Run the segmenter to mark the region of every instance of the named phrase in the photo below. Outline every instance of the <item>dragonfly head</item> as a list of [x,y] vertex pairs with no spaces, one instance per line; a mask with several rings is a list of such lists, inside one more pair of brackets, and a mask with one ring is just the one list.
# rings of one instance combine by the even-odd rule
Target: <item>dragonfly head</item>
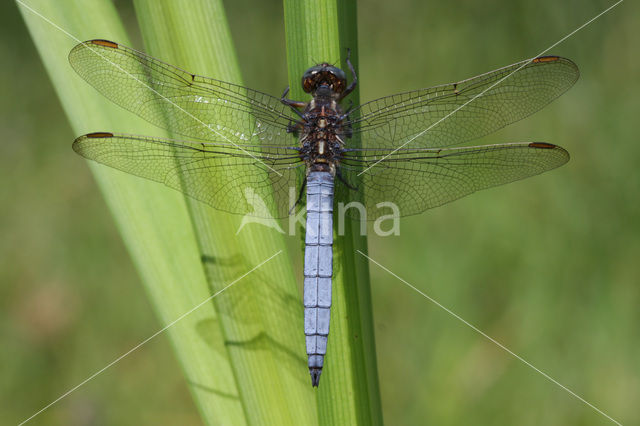
[[302,83],[303,89],[306,93],[310,93],[315,96],[317,91],[319,95],[329,94],[332,92],[336,94],[340,94],[345,90],[347,81],[345,73],[340,69],[327,63],[323,63],[307,69],[302,78]]

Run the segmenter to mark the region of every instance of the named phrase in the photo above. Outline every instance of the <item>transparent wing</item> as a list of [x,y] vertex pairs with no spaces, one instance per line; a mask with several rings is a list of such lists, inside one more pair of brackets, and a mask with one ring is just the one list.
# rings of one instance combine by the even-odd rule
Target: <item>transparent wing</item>
[[201,143],[123,134],[103,133],[93,133],[76,138],[72,148],[83,157],[128,173],[162,183],[222,211],[268,218],[285,218],[296,199],[305,176],[304,163],[300,162],[297,149],[274,146],[244,146],[240,149],[230,144],[205,142]]
[[455,145],[484,136],[536,112],[570,88],[580,76],[577,66],[571,60],[555,56],[547,56],[521,62],[455,83],[393,95],[366,103],[355,109],[350,115],[356,118],[346,124],[352,126],[354,133],[362,134],[362,146],[366,148],[395,148],[407,143],[406,148],[436,148]]
[[[357,190],[348,189],[346,185],[336,185],[336,196],[338,201],[346,200],[346,192],[365,206],[368,220],[394,213],[389,207],[382,208],[378,203],[390,202],[397,206],[400,216],[413,215],[458,199],[477,191],[533,176],[563,165],[569,160],[569,153],[559,146],[540,142],[534,142],[441,149],[408,149],[396,151],[359,176],[360,171],[372,165],[388,154],[386,150],[354,150],[346,153],[340,167],[341,179]],[[349,210],[348,214],[356,219],[360,215],[354,210]]]
[[214,140],[237,145],[256,145],[264,142],[273,145],[283,145],[292,142],[286,131],[288,123],[296,120],[289,107],[282,104],[279,99],[245,87],[192,74],[130,48],[105,40],[92,40],[76,45],[69,54],[70,64],[82,78],[113,102],[154,124],[182,135],[203,140]]

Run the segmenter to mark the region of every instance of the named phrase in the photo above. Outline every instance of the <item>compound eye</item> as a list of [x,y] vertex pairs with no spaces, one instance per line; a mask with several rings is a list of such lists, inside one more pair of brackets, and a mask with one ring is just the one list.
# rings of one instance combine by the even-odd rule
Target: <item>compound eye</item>
[[304,77],[302,81],[302,85],[303,89],[306,93],[311,93],[315,85],[315,81],[314,78],[310,77]]
[[342,93],[345,89],[345,81],[334,76],[333,81],[333,90],[338,93]]
[[327,70],[328,72],[328,77],[330,81],[334,91],[337,93],[341,93],[345,90],[346,86],[346,76],[342,70],[336,67],[331,67]]
[[318,66],[310,68],[306,70],[302,77],[302,84],[303,90],[307,93],[311,93],[315,88],[317,84],[318,74]]

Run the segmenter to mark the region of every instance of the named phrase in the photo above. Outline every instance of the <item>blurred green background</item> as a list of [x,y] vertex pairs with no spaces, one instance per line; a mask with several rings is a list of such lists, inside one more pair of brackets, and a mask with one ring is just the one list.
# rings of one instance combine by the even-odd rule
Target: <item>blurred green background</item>
[[[636,50],[640,35],[640,6],[628,0],[549,52],[573,59],[581,69],[581,79],[566,95],[535,115],[477,142],[486,143],[517,141],[546,141],[567,147],[573,157],[567,165],[545,175],[480,193],[424,214],[401,221],[401,237],[370,237],[370,256],[623,424],[640,424],[640,265],[640,161],[639,126],[640,60]],[[0,391],[0,424],[18,423],[160,328],[100,195],[83,160],[71,151],[72,133],[14,2],[0,3],[0,134]],[[439,424],[599,425],[611,422],[376,266],[371,266],[379,370],[385,422],[394,425]],[[360,76],[362,100],[466,78],[537,54],[613,3],[602,1],[375,1],[359,2]],[[162,338],[151,342],[35,419],[32,424],[197,424],[201,423],[168,342]],[[280,1],[235,0],[225,2],[246,85],[278,96],[287,83],[282,8]],[[129,1],[116,1],[119,8],[135,39],[135,15]],[[301,253],[291,262],[299,267]]]

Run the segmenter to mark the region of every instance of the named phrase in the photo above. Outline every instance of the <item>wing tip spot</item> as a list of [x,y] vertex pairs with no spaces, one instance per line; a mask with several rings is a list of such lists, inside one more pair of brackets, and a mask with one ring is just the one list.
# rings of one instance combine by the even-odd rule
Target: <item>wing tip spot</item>
[[532,148],[547,149],[553,149],[557,148],[557,145],[552,144],[543,142],[533,142],[528,144],[528,146]]
[[108,40],[100,39],[94,39],[89,41],[89,43],[101,46],[116,49],[120,46],[116,43]]
[[114,136],[113,133],[105,132],[93,132],[95,133],[90,133],[84,136],[91,139],[96,138],[110,138]]
[[559,56],[541,56],[543,57],[538,57],[533,60],[533,63],[537,63],[552,62],[558,61],[560,58]]

